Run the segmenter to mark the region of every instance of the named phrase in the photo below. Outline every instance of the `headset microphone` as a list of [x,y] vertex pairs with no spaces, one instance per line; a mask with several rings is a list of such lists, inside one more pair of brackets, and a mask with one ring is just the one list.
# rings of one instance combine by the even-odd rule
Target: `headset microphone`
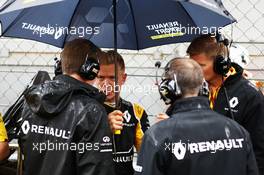
[[162,62],[158,61],[155,63],[155,67],[159,69],[161,65],[161,63]]
[[159,88],[158,75],[158,71],[161,66],[161,62],[159,61],[158,60],[155,64],[156,72],[156,85],[158,86],[158,90]]

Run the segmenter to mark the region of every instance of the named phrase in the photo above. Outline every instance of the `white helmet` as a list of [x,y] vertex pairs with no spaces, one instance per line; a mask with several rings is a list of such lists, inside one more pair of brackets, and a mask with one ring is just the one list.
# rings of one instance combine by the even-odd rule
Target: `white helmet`
[[233,44],[230,48],[230,51],[229,56],[232,62],[236,63],[242,67],[243,68],[249,64],[250,60],[250,58],[248,50],[243,47],[242,46],[237,44]]

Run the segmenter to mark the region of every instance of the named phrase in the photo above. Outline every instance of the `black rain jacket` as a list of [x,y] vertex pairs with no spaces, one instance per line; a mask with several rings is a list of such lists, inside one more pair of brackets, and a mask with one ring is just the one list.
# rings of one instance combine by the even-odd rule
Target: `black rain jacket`
[[54,80],[46,82],[40,85],[31,87],[25,97],[26,101],[22,114],[21,129],[20,128],[19,140],[24,156],[24,175],[113,175],[114,170],[112,152],[112,141],[111,132],[108,124],[106,111],[102,105],[105,98],[105,96],[99,93],[97,89],[90,85],[88,85],[66,75],[59,75]]
[[169,119],[159,122],[146,131],[141,148],[136,167],[136,175],[223,175],[258,175],[258,170],[249,135],[245,129],[234,121],[211,110],[209,107],[208,99],[204,97],[193,97],[177,100],[173,105],[172,115]]
[[[240,124],[249,132],[251,139],[258,166],[260,173],[260,175],[264,175],[264,99],[263,95],[251,82],[247,80],[242,76],[243,70],[239,65],[233,63],[232,65],[235,69],[237,73],[228,77],[224,83],[230,103],[231,108],[234,116],[235,121],[236,121]],[[231,116],[228,106],[227,100],[225,95],[223,85],[219,91],[217,97],[215,101],[213,110],[230,118]]]

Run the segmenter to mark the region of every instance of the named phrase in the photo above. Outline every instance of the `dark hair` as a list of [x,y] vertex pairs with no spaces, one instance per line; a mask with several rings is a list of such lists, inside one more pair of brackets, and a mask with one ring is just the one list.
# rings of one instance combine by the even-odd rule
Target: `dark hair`
[[120,69],[121,70],[125,70],[125,65],[123,57],[118,53],[113,50],[110,50],[106,52],[101,52],[99,56],[98,57],[100,64],[101,65],[106,65],[115,64],[115,58],[116,56],[118,66]]
[[198,95],[199,90],[202,85],[204,77],[203,76],[203,72],[199,64],[194,61],[194,60],[187,58],[175,58],[171,60],[169,64],[168,69],[165,73],[165,78],[171,79],[174,80],[174,76],[176,75],[178,84],[182,91],[183,95],[185,95],[189,93],[197,93]]
[[78,73],[80,69],[81,65],[83,65],[87,56],[95,58],[97,57],[97,52],[101,52],[101,50],[94,44],[90,41],[86,39],[79,38],[71,41],[67,42],[63,50],[60,55],[62,64],[62,69],[63,73],[70,74],[74,73]]

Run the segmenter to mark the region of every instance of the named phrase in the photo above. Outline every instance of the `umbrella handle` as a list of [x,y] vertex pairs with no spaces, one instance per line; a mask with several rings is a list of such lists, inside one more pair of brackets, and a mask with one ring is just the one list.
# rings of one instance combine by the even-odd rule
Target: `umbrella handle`
[[116,135],[120,135],[121,134],[121,130],[115,130],[114,134]]

